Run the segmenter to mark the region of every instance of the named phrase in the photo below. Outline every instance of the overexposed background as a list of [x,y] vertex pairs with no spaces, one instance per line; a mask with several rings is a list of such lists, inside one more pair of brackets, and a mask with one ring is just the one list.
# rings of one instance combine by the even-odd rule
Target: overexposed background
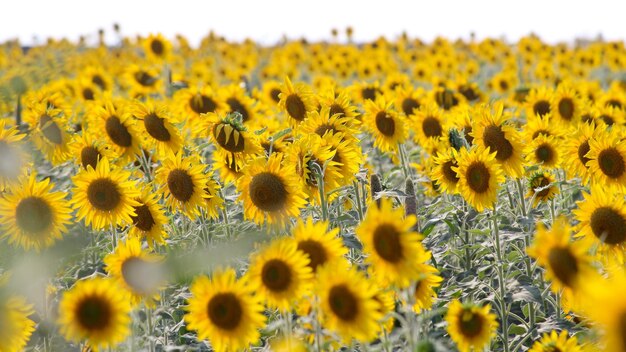
[[404,31],[411,35],[430,40],[440,34],[449,38],[469,38],[469,33],[474,32],[479,39],[489,36],[515,40],[532,31],[548,42],[567,41],[577,38],[596,38],[600,33],[606,39],[623,39],[626,33],[626,25],[623,20],[626,7],[625,0],[527,0],[523,1],[487,0],[438,0],[422,1],[398,0],[357,1],[353,0],[312,0],[308,1],[286,0],[178,0],[174,1],[146,0],[107,0],[103,1],[77,0],[4,0],[0,6],[3,15],[0,21],[0,41],[18,38],[25,44],[41,43],[48,37],[76,39],[83,34],[94,43],[99,28],[106,29],[108,42],[114,42],[112,23],[119,23],[124,35],[147,34],[160,32],[170,38],[183,33],[194,46],[210,29],[231,40],[241,40],[248,37],[263,43],[274,43],[284,35],[289,38],[330,39],[330,28],[339,28],[342,34],[348,24],[354,28],[354,39],[360,41],[371,40],[382,34],[391,39]]

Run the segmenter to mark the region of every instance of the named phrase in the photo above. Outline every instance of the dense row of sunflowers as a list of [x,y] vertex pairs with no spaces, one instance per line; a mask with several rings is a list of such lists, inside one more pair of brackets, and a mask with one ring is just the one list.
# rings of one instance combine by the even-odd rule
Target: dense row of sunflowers
[[[268,48],[249,41],[234,44],[211,34],[194,50],[182,36],[172,42],[156,34],[145,38],[123,38],[114,48],[56,41],[25,50],[13,41],[0,46],[0,214],[1,238],[0,351],[90,349],[139,350],[191,349],[296,351],[337,349],[436,351],[450,350],[557,351],[626,350],[626,274],[624,270],[626,165],[626,81],[619,79],[626,66],[626,49],[621,41],[549,45],[530,35],[511,45],[496,39],[450,42],[442,37],[429,44],[404,36],[365,44],[288,41]],[[31,253],[31,258],[52,258],[50,275],[30,278],[44,285],[24,288],[19,258]]]

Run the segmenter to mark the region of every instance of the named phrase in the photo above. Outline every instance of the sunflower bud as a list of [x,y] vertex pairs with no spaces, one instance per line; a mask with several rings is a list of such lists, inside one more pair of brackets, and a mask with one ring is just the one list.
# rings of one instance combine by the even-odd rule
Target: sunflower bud
[[374,173],[373,173],[370,178],[371,197],[372,199],[376,199],[377,205],[380,205],[380,200],[376,198],[377,193],[381,192],[382,191],[382,187],[380,179],[378,175]]
[[[405,215],[408,216],[412,214],[417,216],[417,200],[414,186],[412,180],[408,179],[407,178],[405,188],[405,192],[407,196],[405,199]],[[418,231],[417,224],[413,228],[414,231]]]

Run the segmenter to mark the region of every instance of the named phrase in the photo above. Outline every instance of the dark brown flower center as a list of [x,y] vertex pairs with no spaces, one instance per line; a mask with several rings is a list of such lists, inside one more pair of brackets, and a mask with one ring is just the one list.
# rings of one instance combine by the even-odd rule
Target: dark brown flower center
[[35,196],[31,196],[23,199],[19,202],[16,208],[16,221],[17,225],[22,231],[33,234],[34,233],[39,233],[49,228],[53,220],[53,212],[49,205],[45,200]]
[[130,147],[132,144],[132,137],[127,128],[121,121],[117,116],[110,116],[106,121],[105,125],[105,129],[108,135],[112,142],[119,146],[124,147]]
[[587,163],[590,160],[586,155],[590,150],[589,140],[586,140],[579,145],[578,151],[578,155],[579,159],[584,166],[588,168]]
[[378,92],[378,89],[374,87],[366,87],[362,89],[361,93],[364,100],[375,100],[376,96]]
[[279,96],[281,92],[281,90],[277,88],[273,88],[270,92],[270,96],[273,101],[277,103],[280,101],[280,97]]
[[92,78],[92,83],[96,84],[101,90],[106,90],[107,88],[107,86],[104,79],[99,75],[94,75]]
[[574,283],[574,281],[578,273],[578,263],[576,258],[568,248],[561,248],[557,247],[552,249],[551,249],[548,255],[548,260],[550,267],[558,279],[565,285],[571,287]]
[[409,98],[405,98],[402,102],[402,106],[401,107],[404,113],[408,116],[412,114],[415,109],[419,109],[420,105],[418,101],[410,97]]
[[170,141],[171,137],[170,133],[165,125],[165,119],[158,116],[154,113],[150,113],[144,117],[144,125],[148,133],[155,139],[159,141],[164,142]]
[[538,146],[535,151],[535,156],[538,161],[543,163],[548,164],[553,161],[555,154],[554,156],[554,151],[552,147],[548,144],[543,144],[539,146]]
[[121,201],[121,194],[116,184],[111,180],[107,178],[99,178],[90,183],[87,189],[87,195],[89,201],[93,207],[101,211],[110,211],[115,209]]
[[401,234],[394,225],[384,223],[377,226],[373,235],[373,242],[376,253],[387,262],[396,263],[403,259],[403,249],[401,241]]
[[217,106],[216,102],[212,99],[204,95],[196,94],[189,101],[189,106],[191,110],[198,114],[208,113],[210,112],[214,112]]
[[[219,123],[214,126],[213,130],[213,134],[218,144],[223,148],[233,153],[243,151],[245,146],[245,142],[242,134],[233,126],[226,123]],[[228,136],[228,131],[230,128],[230,133]]]
[[47,115],[42,115],[39,120],[39,126],[44,137],[50,142],[54,144],[61,145],[63,142],[63,137],[61,128],[58,125],[53,119],[53,118]]
[[108,329],[112,321],[113,310],[109,302],[99,296],[85,297],[77,306],[76,317],[81,327],[87,330],[104,330]]
[[466,308],[461,314],[459,328],[462,334],[466,337],[471,338],[480,335],[483,329],[484,322],[482,316],[473,312]]
[[504,132],[500,126],[491,125],[486,127],[483,133],[483,137],[484,141],[486,147],[489,147],[491,152],[496,152],[496,159],[500,161],[504,161],[509,159],[513,154],[513,147],[511,143],[507,140]]
[[164,53],[164,49],[165,49],[163,44],[160,40],[156,39],[153,39],[150,44],[150,48],[152,52],[153,53],[158,56],[160,56]]
[[309,267],[316,271],[317,267],[323,264],[328,260],[326,251],[321,243],[317,241],[313,240],[305,240],[298,242],[297,248],[307,254],[310,260]]
[[142,86],[146,87],[150,87],[154,85],[158,80],[158,77],[154,77],[152,76],[148,73],[144,71],[139,71],[135,73],[134,72],[134,77],[137,83],[138,83]]
[[626,221],[620,213],[611,207],[599,207],[592,212],[590,219],[590,225],[594,234],[597,238],[610,245],[614,245],[622,243],[626,240]]
[[286,109],[289,115],[294,119],[298,121],[303,121],[306,116],[306,108],[305,104],[301,98],[296,94],[292,94],[287,97],[286,102]]
[[491,176],[489,171],[485,164],[481,162],[475,162],[468,167],[466,173],[466,177],[468,185],[474,192],[479,193],[483,193],[489,191],[489,181]]
[[276,292],[281,292],[287,290],[292,281],[292,273],[288,264],[282,260],[276,259],[272,259],[265,263],[262,269],[261,278],[264,285],[266,287],[270,290]]
[[614,123],[615,122],[613,117],[605,114],[599,116],[599,120],[600,119],[608,126],[612,126]]
[[442,171],[444,176],[448,182],[454,183],[456,184],[459,180],[459,178],[457,174],[452,168],[457,166],[457,162],[453,160],[450,160],[445,162],[442,166]]
[[388,115],[386,111],[381,111],[376,114],[375,120],[376,126],[379,132],[385,136],[390,137],[394,135],[395,131],[395,122],[392,117]]
[[177,200],[182,202],[186,202],[190,200],[194,193],[195,188],[192,177],[188,173],[188,172],[182,169],[175,169],[169,172],[167,181],[169,190],[173,197]]
[[550,104],[548,101],[544,100],[538,100],[533,106],[533,111],[536,115],[543,116],[549,113],[551,109]]
[[601,151],[598,156],[598,163],[600,168],[605,175],[611,178],[618,178],[622,176],[626,170],[626,165],[624,159],[618,150],[614,147],[610,147]]
[[331,133],[335,133],[335,131],[334,126],[333,126],[329,124],[323,124],[316,128],[315,133],[323,137],[325,133],[330,131]]
[[341,114],[341,116],[346,116],[346,114],[344,108],[340,105],[336,103],[334,103],[330,106],[330,110],[329,114],[331,117],[336,114]]
[[559,101],[558,106],[558,110],[560,115],[563,119],[568,120],[568,121],[572,119],[574,114],[574,104],[571,98],[563,98]]
[[212,323],[222,330],[235,330],[239,325],[243,317],[243,309],[239,298],[232,293],[221,293],[215,295],[209,302],[207,306],[207,314]]
[[86,169],[88,165],[95,169],[97,165],[98,162],[102,156],[98,150],[98,149],[92,146],[85,146],[81,151],[81,165]]
[[533,134],[531,138],[533,139],[533,140],[542,135],[548,137],[551,135],[550,131],[543,129],[537,129]]
[[82,91],[82,95],[85,100],[93,100],[95,99],[94,92],[91,88],[87,87],[84,87]]
[[131,216],[132,221],[134,226],[140,230],[146,232],[150,231],[155,224],[155,222],[148,205],[144,204],[133,208],[137,216]]
[[333,313],[340,319],[344,321],[353,321],[358,315],[359,311],[358,300],[350,289],[346,285],[340,284],[332,287],[329,293],[328,300],[329,305]]
[[284,209],[288,196],[286,187],[282,180],[277,176],[268,172],[263,172],[254,176],[249,186],[249,191],[251,199],[255,206],[263,211],[269,212],[278,211]]
[[248,121],[250,117],[248,110],[245,105],[244,105],[236,98],[232,97],[227,99],[227,101],[226,101],[230,108],[231,112],[236,112],[240,113],[242,117],[242,121]]
[[443,133],[443,129],[438,119],[430,116],[425,118],[422,124],[422,130],[426,136],[427,137],[438,137],[442,136]]

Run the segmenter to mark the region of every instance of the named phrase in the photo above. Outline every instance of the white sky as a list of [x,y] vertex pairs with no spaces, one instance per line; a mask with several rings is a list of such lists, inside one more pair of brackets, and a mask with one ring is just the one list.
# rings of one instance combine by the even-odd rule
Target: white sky
[[514,40],[533,31],[549,42],[568,40],[581,36],[591,38],[600,33],[607,39],[621,39],[626,37],[626,24],[623,19],[626,11],[626,0],[526,0],[522,1],[490,0],[431,0],[427,1],[393,0],[311,0],[307,1],[287,0],[196,0],[163,1],[159,0],[3,0],[0,6],[3,15],[0,21],[0,41],[19,37],[23,43],[31,43],[35,35],[41,41],[48,37],[66,37],[75,40],[82,34],[96,38],[97,28],[105,28],[110,35],[113,22],[121,24],[123,34],[129,35],[159,32],[171,38],[178,33],[184,34],[194,45],[211,29],[231,40],[240,40],[247,37],[266,43],[276,42],[284,34],[291,38],[306,36],[311,39],[330,39],[330,29],[334,27],[342,29],[349,25],[354,27],[356,40],[370,40],[380,35],[395,37],[405,29],[409,35],[429,40],[440,34],[450,38],[468,38],[471,30],[480,38],[487,36],[502,36]]

